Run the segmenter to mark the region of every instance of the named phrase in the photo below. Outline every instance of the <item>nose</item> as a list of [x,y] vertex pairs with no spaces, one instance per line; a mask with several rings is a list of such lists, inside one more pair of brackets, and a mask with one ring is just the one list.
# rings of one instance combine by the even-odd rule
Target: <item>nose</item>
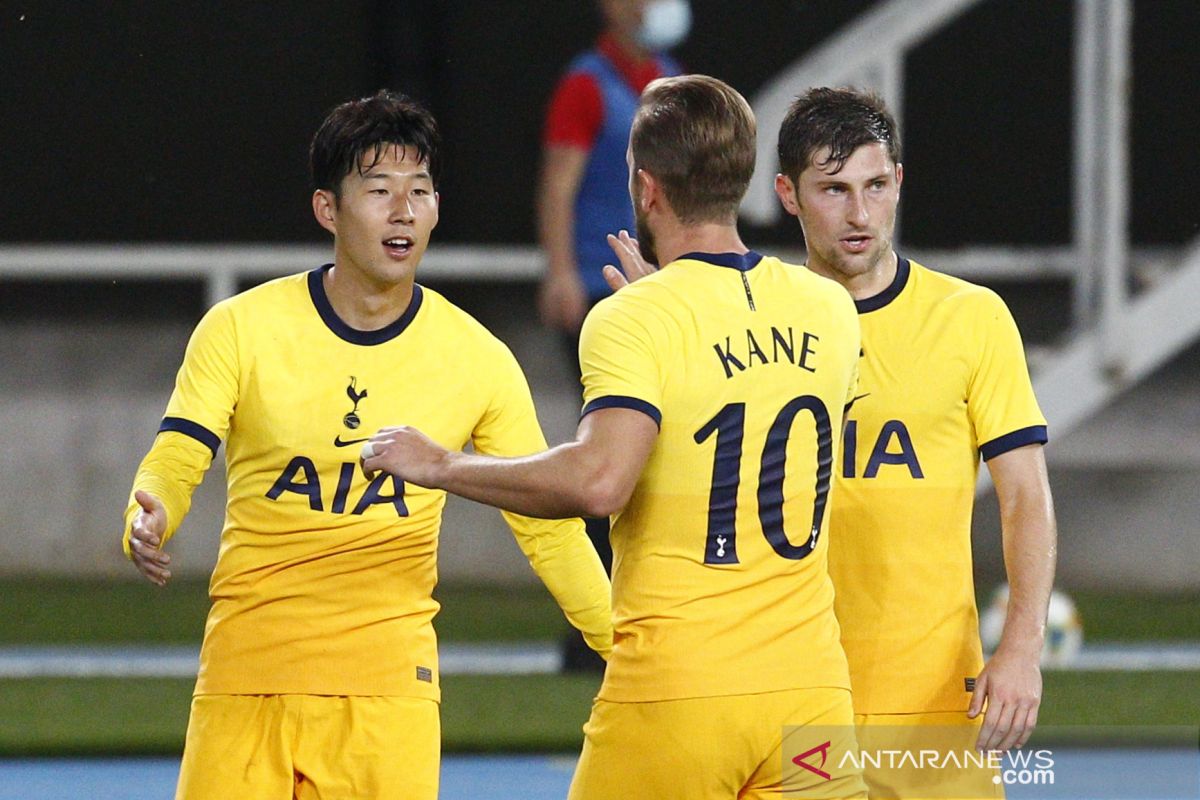
[[414,221],[415,215],[410,197],[406,195],[397,198],[396,202],[393,203],[389,221],[410,224]]
[[865,198],[861,192],[850,192],[847,196],[847,221],[858,226],[866,226],[869,221],[869,212]]

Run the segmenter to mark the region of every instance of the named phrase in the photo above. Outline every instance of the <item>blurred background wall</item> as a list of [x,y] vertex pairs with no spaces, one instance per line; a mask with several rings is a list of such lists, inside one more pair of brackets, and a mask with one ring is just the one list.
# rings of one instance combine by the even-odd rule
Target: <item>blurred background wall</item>
[[[20,245],[122,243],[133,254],[149,243],[324,243],[325,235],[311,219],[306,156],[309,137],[332,105],[384,86],[410,93],[430,105],[443,127],[447,154],[435,244],[532,246],[540,129],[545,102],[563,67],[596,33],[593,5],[576,0],[287,3],[179,2],[48,3],[13,1],[0,6],[0,250]],[[0,571],[135,576],[116,546],[128,486],[162,414],[188,334],[206,306],[204,273],[168,279],[27,278],[15,267],[0,274]],[[1072,231],[1072,34],[1079,5],[1069,0],[986,0],[960,16],[907,55],[902,119],[905,171],[901,250],[1066,244]],[[1200,564],[1200,350],[1195,345],[1068,436],[1053,438],[1048,454],[1059,513],[1063,584],[1155,589],[1195,587]],[[1200,53],[1191,45],[1200,27],[1200,6],[1187,0],[1139,0],[1134,4],[1130,228],[1134,248],[1168,252],[1199,235]],[[873,3],[866,0],[693,0],[694,31],[676,54],[690,70],[716,75],[749,96]],[[427,281],[476,315],[512,346],[530,378],[548,438],[559,442],[573,432],[579,393],[560,365],[557,342],[536,321],[533,280],[497,274],[468,280]],[[456,501],[448,514],[442,546],[442,577],[522,582],[532,577],[493,511]],[[1010,303],[1033,354],[1062,342],[1071,321],[1072,278],[1038,274],[984,279]],[[209,475],[174,546],[180,570],[204,574],[212,567],[222,514],[223,476],[218,463]],[[976,514],[977,570],[985,581],[1001,574],[999,531],[994,504],[985,495]],[[746,242],[762,250],[799,250],[799,230],[786,220],[772,226],[743,225]]]

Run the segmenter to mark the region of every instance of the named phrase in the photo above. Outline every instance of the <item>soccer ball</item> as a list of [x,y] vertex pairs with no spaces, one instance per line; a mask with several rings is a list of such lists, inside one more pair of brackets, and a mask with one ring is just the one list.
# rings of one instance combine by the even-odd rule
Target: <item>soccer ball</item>
[[[1070,665],[1078,655],[1083,643],[1083,633],[1082,624],[1074,603],[1064,592],[1054,589],[1051,594],[1049,602],[1045,642],[1041,660],[1043,666],[1061,667]],[[994,592],[989,603],[980,616],[980,635],[985,652],[990,653],[998,646],[1004,626],[1009,594],[1008,584],[1001,584]]]

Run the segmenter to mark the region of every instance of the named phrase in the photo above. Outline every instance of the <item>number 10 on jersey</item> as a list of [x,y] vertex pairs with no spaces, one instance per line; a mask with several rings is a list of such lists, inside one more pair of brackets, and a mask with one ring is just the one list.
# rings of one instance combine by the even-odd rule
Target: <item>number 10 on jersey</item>
[[[769,430],[761,456],[757,492],[758,517],[763,535],[778,555],[795,560],[807,557],[816,547],[831,484],[832,458],[832,430],[828,409],[819,397],[805,395],[791,400],[778,412]],[[746,417],[746,403],[729,403],[693,434],[695,443],[702,444],[715,434],[716,442],[709,499],[709,509],[704,563],[709,564],[737,564],[737,508]],[[805,533],[804,541],[796,546],[787,536],[784,523],[784,482],[787,471],[787,445],[797,417],[804,410],[811,415],[816,430],[815,473],[815,491],[810,528]]]

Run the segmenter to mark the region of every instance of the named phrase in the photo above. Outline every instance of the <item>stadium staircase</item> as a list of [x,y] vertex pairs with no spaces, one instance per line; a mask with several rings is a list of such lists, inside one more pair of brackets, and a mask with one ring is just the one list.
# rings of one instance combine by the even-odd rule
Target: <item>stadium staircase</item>
[[[942,252],[903,251],[923,262],[973,280],[1014,279],[1034,284],[1047,278],[1068,278],[1072,285],[1071,322],[1055,344],[1028,348],[1036,391],[1054,437],[1048,452],[1060,524],[1060,579],[1065,583],[1193,590],[1200,567],[1200,504],[1195,489],[1200,457],[1200,344],[1200,237],[1178,252],[1131,249],[1129,238],[1129,102],[1133,0],[1076,0],[1074,42],[1073,245],[1066,248],[971,247]],[[793,98],[806,87],[854,85],[873,88],[886,99],[903,126],[904,58],[909,51],[982,0],[888,0],[856,19],[765,85],[751,101],[759,121],[758,169],[742,211],[747,219],[760,224],[772,224],[781,213],[772,185],[777,166],[774,137]],[[984,469],[981,473],[981,513],[977,514],[976,540],[998,536],[997,514]],[[982,574],[998,578],[1002,569],[997,546],[976,547]],[[1103,550],[1105,558],[1088,557]]]

